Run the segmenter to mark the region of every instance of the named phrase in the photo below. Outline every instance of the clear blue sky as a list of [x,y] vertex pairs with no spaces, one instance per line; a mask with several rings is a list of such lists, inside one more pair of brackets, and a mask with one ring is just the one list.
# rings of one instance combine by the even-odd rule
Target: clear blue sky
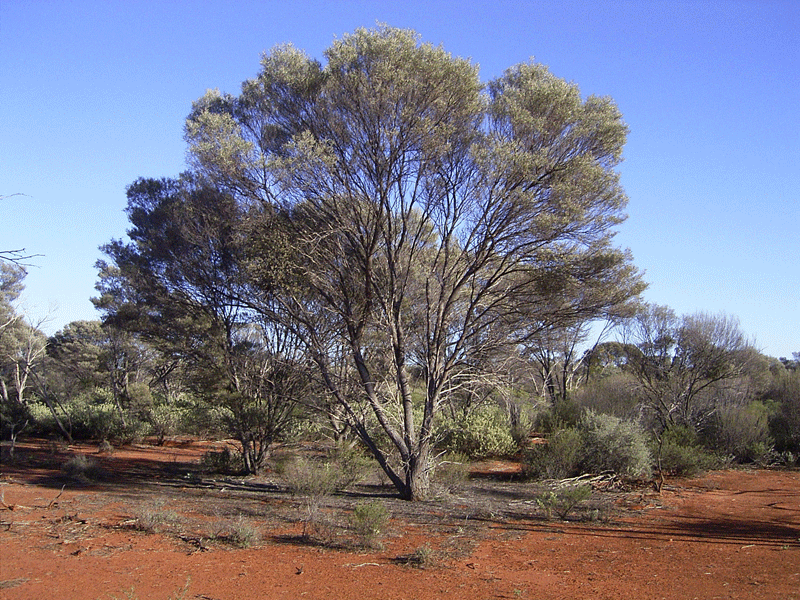
[[618,243],[631,249],[650,286],[644,299],[671,307],[680,314],[702,311],[738,315],[742,328],[768,356],[790,356],[800,345],[800,0],[589,1],[341,1],[86,1],[0,0],[0,195],[25,194],[0,200],[0,250],[22,248],[38,254],[26,280],[25,309],[35,318],[50,314],[45,330],[50,334],[72,320],[97,318],[89,299],[94,292],[99,245],[126,234],[125,187],[139,176],[175,176],[184,169],[183,119],[207,87],[238,94],[241,82],[256,75],[261,53],[289,40],[319,59],[335,37],[381,22],[418,31],[424,40],[479,63],[484,81],[533,56],[558,76],[577,83],[584,94],[610,95],[616,100],[631,130],[621,173],[630,200],[628,221],[619,228]]

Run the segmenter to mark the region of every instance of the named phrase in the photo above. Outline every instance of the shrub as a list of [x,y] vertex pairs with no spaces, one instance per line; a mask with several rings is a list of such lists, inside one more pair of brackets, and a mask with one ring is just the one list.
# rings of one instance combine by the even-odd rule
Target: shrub
[[101,478],[102,474],[102,470],[96,461],[84,455],[78,454],[71,457],[63,464],[61,469],[64,474],[79,481],[90,482]]
[[516,453],[519,447],[514,437],[508,415],[500,406],[484,406],[472,411],[462,418],[456,419],[451,417],[443,421],[439,429],[439,436],[442,441],[437,445],[442,449],[465,455],[471,458],[496,457],[510,456]]
[[232,452],[230,448],[225,447],[220,450],[209,450],[200,458],[200,466],[203,471],[213,474],[218,474],[233,475],[242,473],[244,469],[244,465],[241,453],[236,452]]
[[389,514],[387,508],[381,503],[376,501],[357,504],[349,518],[349,524],[351,529],[355,534],[360,545],[366,548],[373,548],[380,547],[379,539],[384,532],[389,519]]
[[678,476],[692,476],[712,468],[716,465],[716,458],[702,447],[696,432],[691,427],[683,425],[675,425],[663,432],[660,441],[654,449],[654,455],[660,453],[660,467],[662,471]]
[[426,543],[419,547],[409,554],[397,557],[395,560],[396,563],[409,566],[420,569],[425,569],[433,565],[436,560],[436,552],[432,549],[430,545]]
[[562,429],[571,428],[577,426],[580,420],[581,412],[581,407],[570,398],[559,401],[536,415],[535,424],[535,429],[540,432],[547,433],[554,433]]
[[537,478],[561,479],[577,474],[584,456],[583,443],[583,437],[581,431],[576,428],[567,428],[556,431],[549,439],[548,443],[534,446],[526,452],[523,462],[523,470],[526,476]]
[[262,538],[260,530],[251,521],[240,515],[236,520],[223,522],[214,534],[215,538],[240,548],[248,548],[259,544]]
[[622,418],[628,418],[635,414],[639,399],[636,389],[635,379],[627,373],[614,373],[609,375],[591,380],[590,383],[575,392],[575,400],[578,405],[601,413],[613,415]]
[[583,432],[585,454],[582,464],[584,472],[593,472],[612,471],[621,477],[636,478],[647,478],[651,477],[652,459],[647,443],[647,437],[638,422],[625,420],[609,415],[599,414],[589,410],[583,416],[580,427]]
[[335,485],[335,491],[340,491],[363,480],[374,468],[374,460],[365,455],[360,446],[352,444],[341,444],[336,446],[330,457],[330,461],[338,475]]
[[781,452],[800,453],[800,368],[792,371],[784,371],[780,373],[776,373],[770,386],[764,393],[764,398],[768,398],[770,403],[774,403],[776,407],[770,419],[770,432],[775,441],[776,449]]
[[163,505],[163,501],[155,501],[155,502],[139,506],[135,511],[133,516],[135,520],[134,528],[147,533],[155,533],[166,530],[175,525],[180,523],[181,519],[179,515],[175,512],[170,510],[164,510]]
[[321,504],[323,499],[332,494],[339,488],[340,474],[337,468],[329,462],[318,460],[313,460],[302,457],[296,457],[284,463],[279,463],[276,470],[284,481],[292,494],[304,497],[302,507],[303,513],[303,537],[309,539],[315,539],[325,544],[331,543],[334,536],[334,528],[324,517],[321,513]]
[[559,489],[545,492],[536,498],[536,502],[545,512],[549,519],[554,511],[563,521],[577,505],[591,497],[592,490],[590,485],[586,484],[577,484],[563,487]]
[[761,460],[771,451],[773,444],[770,434],[769,427],[770,407],[761,402],[753,402],[746,406],[732,406],[719,409],[716,414],[712,424],[706,431],[707,444],[717,453],[729,458],[736,462],[757,462]]
[[176,407],[166,404],[158,404],[149,409],[146,416],[150,426],[150,431],[152,435],[156,436],[158,445],[162,445],[167,437],[175,434],[179,431],[183,417],[182,411]]

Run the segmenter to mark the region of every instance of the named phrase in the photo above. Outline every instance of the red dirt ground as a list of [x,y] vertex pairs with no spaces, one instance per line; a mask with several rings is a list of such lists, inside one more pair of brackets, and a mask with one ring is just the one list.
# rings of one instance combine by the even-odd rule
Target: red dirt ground
[[[206,544],[187,534],[142,532],[131,527],[132,515],[156,494],[195,527],[208,517],[210,503],[225,512],[226,487],[203,489],[203,484],[183,487],[171,466],[195,464],[207,446],[188,444],[170,447],[140,446],[118,450],[111,457],[98,457],[96,447],[74,446],[68,451],[94,454],[111,474],[98,483],[80,485],[65,478],[39,445],[19,448],[21,459],[2,466],[0,477],[0,600],[64,599],[73,600],[156,599],[244,600],[267,599],[386,600],[519,598],[524,599],[735,599],[782,600],[800,598],[800,471],[725,470],[691,480],[669,480],[661,495],[642,491],[620,493],[613,497],[614,515],[602,521],[549,521],[532,514],[506,520],[491,513],[465,529],[443,511],[442,523],[433,524],[393,514],[392,533],[381,550],[368,551],[302,544],[298,521],[277,517],[292,501],[272,494],[239,496],[237,510],[248,510],[262,530],[264,542],[243,550],[223,544]],[[432,558],[420,568],[403,559],[423,547]],[[518,500],[516,506],[533,506]]]

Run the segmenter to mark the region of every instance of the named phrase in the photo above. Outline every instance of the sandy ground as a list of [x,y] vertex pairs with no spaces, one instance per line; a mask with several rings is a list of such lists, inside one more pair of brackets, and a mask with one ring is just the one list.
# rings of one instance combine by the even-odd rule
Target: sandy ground
[[[787,600],[800,597],[800,471],[725,470],[690,480],[670,480],[659,495],[647,488],[598,491],[594,515],[601,518],[545,519],[533,501],[529,485],[501,477],[514,466],[481,464],[465,489],[433,503],[405,503],[372,485],[338,497],[325,507],[334,522],[357,502],[374,496],[385,502],[393,519],[380,549],[365,550],[348,543],[310,543],[302,538],[302,503],[267,477],[244,481],[233,477],[211,480],[195,475],[197,461],[209,445],[187,442],[161,447],[141,445],[101,455],[96,447],[48,448],[46,443],[22,445],[13,464],[6,460],[0,473],[0,600],[60,599],[75,600],[150,599],[252,600],[259,599],[540,599],[728,599]],[[250,548],[237,548],[213,534],[238,517],[258,528],[263,540]],[[88,454],[104,471],[94,482],[67,477],[59,467],[74,454]],[[136,525],[145,510],[171,516],[156,533],[143,531]]]

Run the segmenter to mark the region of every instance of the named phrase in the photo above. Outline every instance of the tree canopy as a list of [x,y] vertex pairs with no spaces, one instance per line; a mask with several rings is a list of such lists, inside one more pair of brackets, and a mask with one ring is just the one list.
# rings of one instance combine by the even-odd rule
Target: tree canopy
[[[330,390],[404,497],[425,498],[434,418],[444,398],[499,350],[508,350],[546,328],[594,318],[641,292],[643,286],[627,252],[612,246],[613,228],[623,221],[626,199],[616,171],[628,129],[610,98],[582,97],[576,86],[552,75],[544,66],[531,62],[517,65],[483,86],[476,65],[420,40],[416,33],[384,26],[343,36],[325,52],[325,65],[292,46],[279,46],[263,57],[259,76],[244,83],[239,97],[212,91],[195,103],[185,129],[193,168],[249,208],[253,219],[266,215],[252,230],[254,238],[274,236],[278,219],[284,240],[291,239],[290,261],[302,275],[290,284],[262,289],[270,317],[293,329],[309,348]],[[332,344],[344,347],[361,392],[346,395],[331,366]],[[395,466],[367,428],[354,404],[364,400],[401,459]],[[423,390],[422,409],[415,414],[414,389]]]

